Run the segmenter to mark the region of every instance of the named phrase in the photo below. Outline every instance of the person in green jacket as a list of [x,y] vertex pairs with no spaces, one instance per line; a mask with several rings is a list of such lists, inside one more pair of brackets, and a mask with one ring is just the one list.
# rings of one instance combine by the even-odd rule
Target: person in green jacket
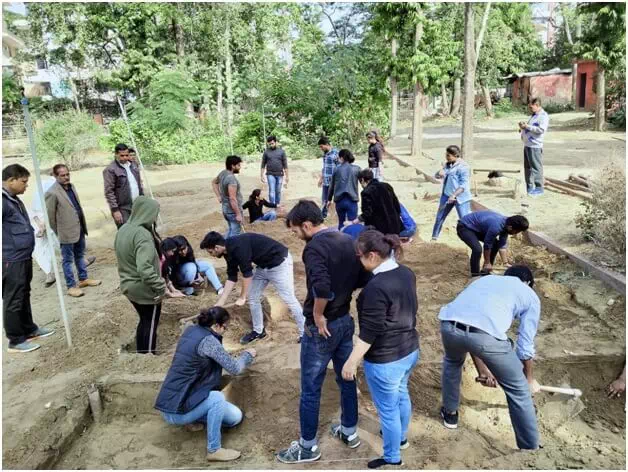
[[165,294],[166,282],[161,276],[160,267],[159,238],[154,228],[159,211],[159,202],[145,196],[138,196],[133,203],[131,215],[127,223],[121,226],[116,236],[114,244],[117,260],[121,291],[129,300],[137,311],[140,319],[136,333],[137,353],[155,353],[156,345],[156,333],[161,311],[161,301]]

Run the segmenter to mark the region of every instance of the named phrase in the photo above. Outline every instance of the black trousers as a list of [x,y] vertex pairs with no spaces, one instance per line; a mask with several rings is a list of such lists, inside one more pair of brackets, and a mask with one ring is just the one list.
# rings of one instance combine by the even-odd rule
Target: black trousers
[[31,334],[39,328],[33,321],[30,300],[30,286],[33,274],[32,259],[26,261],[16,262],[2,262],[2,269],[3,321],[6,335],[9,340],[10,345],[15,345],[26,341],[27,336]]
[[139,316],[140,320],[136,332],[136,352],[143,354],[149,353],[156,354],[156,347],[157,329],[160,317],[162,305],[161,303],[154,305],[141,305],[131,301]]
[[[470,269],[472,275],[479,275],[480,271],[480,264],[483,251],[483,247],[478,234],[460,223],[457,224],[457,233],[459,237],[467,246],[471,248],[472,252],[470,259]],[[494,264],[499,249],[495,246],[491,249],[490,258],[490,263]]]

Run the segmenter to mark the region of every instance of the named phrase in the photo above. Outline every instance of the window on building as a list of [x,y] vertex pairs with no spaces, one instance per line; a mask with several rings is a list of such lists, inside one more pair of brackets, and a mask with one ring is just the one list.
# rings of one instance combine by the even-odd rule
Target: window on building
[[37,58],[36,61],[38,70],[44,70],[48,69],[48,67],[47,62],[45,58]]

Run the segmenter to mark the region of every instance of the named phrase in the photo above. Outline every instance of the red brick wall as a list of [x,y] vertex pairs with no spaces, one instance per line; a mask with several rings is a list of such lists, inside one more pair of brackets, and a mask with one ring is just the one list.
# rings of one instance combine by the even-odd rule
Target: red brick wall
[[[594,83],[597,72],[597,63],[594,61],[578,61],[577,74],[576,97],[576,105],[578,109],[583,109],[587,111],[594,111],[597,98],[594,89]],[[582,108],[580,103],[581,85],[581,74],[586,74],[585,99],[584,107]]]
[[558,74],[556,75],[531,77],[531,86],[530,95],[541,99],[543,106],[550,103],[563,104],[568,104],[571,100],[571,75]]

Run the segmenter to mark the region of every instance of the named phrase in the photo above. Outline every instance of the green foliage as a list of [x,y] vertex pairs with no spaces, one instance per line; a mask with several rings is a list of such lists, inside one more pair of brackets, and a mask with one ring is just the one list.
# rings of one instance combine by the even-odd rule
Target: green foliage
[[90,115],[73,111],[66,111],[52,115],[45,120],[42,127],[35,129],[37,152],[40,159],[44,161],[55,161],[64,163],[71,169],[78,169],[86,158],[88,151],[97,148],[102,131],[101,127],[93,121]]
[[73,109],[73,100],[66,98],[60,98],[44,99],[41,97],[33,97],[29,99],[29,109],[33,117],[39,119],[46,119],[56,113],[74,110]]
[[547,113],[552,114],[561,113],[575,110],[572,103],[562,103],[548,102],[543,104],[543,108]]
[[3,111],[6,109],[12,109],[18,107],[20,103],[21,96],[20,87],[13,75],[5,72],[3,72],[2,77],[2,97]]
[[588,16],[582,36],[578,41],[576,50],[583,58],[597,60],[604,69],[611,71],[625,69],[626,43],[626,37],[625,14],[626,6],[624,2],[613,3],[597,2],[579,4],[579,11]]

